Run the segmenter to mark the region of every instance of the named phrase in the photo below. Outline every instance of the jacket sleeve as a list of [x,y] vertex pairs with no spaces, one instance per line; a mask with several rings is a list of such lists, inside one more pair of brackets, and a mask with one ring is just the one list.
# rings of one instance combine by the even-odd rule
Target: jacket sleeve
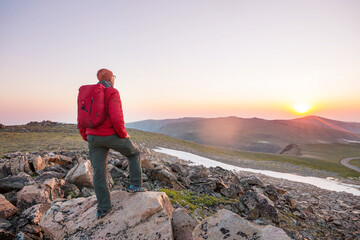
[[84,140],[87,141],[86,128],[84,128],[78,125],[78,128],[81,135]]
[[111,96],[109,100],[109,114],[113,127],[118,135],[122,138],[126,138],[127,134],[126,130],[125,129],[125,123],[123,118],[123,114],[122,105],[119,93],[116,89],[113,90],[115,90],[113,94]]

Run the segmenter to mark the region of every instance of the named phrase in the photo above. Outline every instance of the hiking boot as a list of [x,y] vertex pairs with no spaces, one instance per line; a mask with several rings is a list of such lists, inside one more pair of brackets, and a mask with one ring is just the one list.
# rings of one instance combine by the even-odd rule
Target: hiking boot
[[106,216],[106,214],[111,210],[97,210],[96,215],[98,219],[100,219]]
[[131,193],[138,192],[143,192],[147,191],[143,188],[142,187],[130,184],[130,185],[126,190],[126,191]]

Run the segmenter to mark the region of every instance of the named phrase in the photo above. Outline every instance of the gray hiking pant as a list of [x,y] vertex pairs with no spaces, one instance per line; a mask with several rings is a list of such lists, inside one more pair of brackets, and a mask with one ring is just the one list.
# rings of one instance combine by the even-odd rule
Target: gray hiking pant
[[117,135],[105,136],[100,136],[88,135],[87,137],[89,149],[89,154],[91,163],[94,170],[93,177],[93,183],[96,196],[98,202],[97,209],[100,210],[107,210],[111,209],[111,201],[110,190],[107,181],[107,173],[108,175],[107,166],[108,166],[107,159],[110,148],[120,153],[128,158],[129,168],[130,184],[140,186],[142,185],[142,173],[140,163],[140,152],[138,148],[130,139],[126,138],[121,138]]

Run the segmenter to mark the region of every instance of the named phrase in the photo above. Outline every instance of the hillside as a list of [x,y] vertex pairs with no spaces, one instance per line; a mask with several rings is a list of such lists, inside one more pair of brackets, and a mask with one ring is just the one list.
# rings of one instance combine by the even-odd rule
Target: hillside
[[[315,176],[332,176],[337,175],[345,177],[358,177],[360,174],[341,165],[340,160],[347,157],[352,157],[357,154],[360,156],[360,148],[355,144],[338,144],[337,147],[331,146],[330,158],[325,157],[327,144],[310,145],[306,154],[317,157],[304,157],[246,151],[220,147],[198,144],[160,134],[142,131],[134,129],[128,129],[128,132],[135,143],[149,148],[162,147],[181,150],[193,153],[233,165],[258,169],[265,169],[283,172],[291,172],[304,175]],[[45,122],[23,125],[13,126],[7,126],[0,130],[0,156],[7,153],[19,151],[23,152],[72,151],[80,150],[87,151],[87,142],[83,141],[75,124],[48,124]],[[342,147],[346,146],[345,152]],[[316,155],[321,152],[321,156]]]
[[359,136],[360,123],[349,123],[331,120],[314,116],[289,120],[268,120],[257,118],[241,118],[235,117],[213,118],[187,118],[168,120],[149,120],[125,124],[127,127],[147,131],[160,133],[177,138],[203,144],[226,147],[250,151],[273,153],[277,153],[290,143],[303,144],[330,143],[339,143],[360,142],[360,134]]
[[[0,215],[2,222],[0,229],[0,239],[161,239],[190,239],[219,239],[242,236],[251,239],[287,240],[320,239],[356,239],[360,228],[358,223],[359,205],[359,196],[350,193],[326,190],[312,185],[245,171],[233,172],[221,167],[194,166],[183,160],[152,150],[159,146],[186,151],[238,166],[265,169],[280,167],[282,171],[296,173],[307,176],[322,174],[326,176],[348,176],[359,177],[360,174],[345,168],[335,162],[309,158],[250,152],[198,144],[159,134],[129,129],[132,140],[140,147],[143,185],[148,191],[144,193],[128,193],[124,190],[129,185],[128,160],[116,152],[110,151],[108,161],[108,179],[111,192],[113,209],[102,219],[96,219],[96,200],[92,182],[93,173],[88,156],[87,144],[77,132],[76,125],[46,122],[34,123],[21,126],[6,126],[0,130]],[[356,183],[354,178],[350,183]]]
[[346,122],[334,120],[329,119],[317,116],[308,116],[300,118],[299,118],[291,120],[291,121],[299,123],[304,123],[311,124],[327,128],[341,130],[339,131],[344,131],[351,132],[356,134],[360,134],[360,123],[354,122]]

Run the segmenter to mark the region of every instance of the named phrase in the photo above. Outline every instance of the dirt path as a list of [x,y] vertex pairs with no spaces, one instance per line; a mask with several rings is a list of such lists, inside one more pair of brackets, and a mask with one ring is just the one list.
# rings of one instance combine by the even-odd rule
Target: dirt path
[[360,172],[360,168],[356,166],[350,164],[349,161],[356,159],[359,159],[360,157],[354,157],[352,158],[346,158],[341,160],[341,164],[343,164],[345,166],[358,172]]

